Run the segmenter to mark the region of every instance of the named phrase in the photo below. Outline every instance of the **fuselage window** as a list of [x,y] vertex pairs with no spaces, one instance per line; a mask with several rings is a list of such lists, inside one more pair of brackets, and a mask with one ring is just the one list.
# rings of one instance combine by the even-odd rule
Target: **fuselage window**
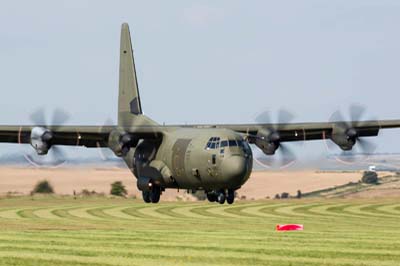
[[224,140],[226,141],[221,141],[221,146],[220,144],[221,148],[223,148],[228,146],[228,141]]
[[231,147],[235,147],[239,145],[237,143],[236,140],[229,140],[229,146]]

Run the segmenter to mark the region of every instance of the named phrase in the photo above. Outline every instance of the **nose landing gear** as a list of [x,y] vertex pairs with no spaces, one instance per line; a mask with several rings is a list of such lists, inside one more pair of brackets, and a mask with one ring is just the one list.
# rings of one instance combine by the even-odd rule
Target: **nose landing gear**
[[235,191],[231,189],[226,189],[228,190],[222,189],[221,190],[215,191],[210,191],[205,194],[207,194],[207,198],[209,202],[217,202],[224,205],[225,201],[229,204],[231,204],[234,202],[235,196]]
[[153,185],[151,190],[147,191],[142,191],[142,196],[145,203],[158,203],[160,199],[161,192],[161,188],[159,186]]

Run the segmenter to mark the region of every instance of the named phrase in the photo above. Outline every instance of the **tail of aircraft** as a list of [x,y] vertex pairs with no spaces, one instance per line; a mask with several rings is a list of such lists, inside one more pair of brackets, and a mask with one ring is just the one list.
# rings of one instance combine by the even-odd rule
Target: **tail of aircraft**
[[138,125],[153,125],[157,124],[149,118],[143,115],[137,79],[135,66],[132,46],[130,33],[128,23],[123,23],[121,31],[120,58],[119,87],[118,119],[118,125],[122,127],[128,127]]

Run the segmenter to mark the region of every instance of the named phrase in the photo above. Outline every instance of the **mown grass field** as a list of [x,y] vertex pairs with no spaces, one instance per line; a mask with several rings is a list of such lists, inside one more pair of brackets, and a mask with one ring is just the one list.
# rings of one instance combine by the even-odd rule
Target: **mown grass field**
[[[46,266],[51,265],[63,266],[72,265],[252,265],[400,265],[400,199],[372,200],[280,200],[240,202],[233,205],[219,205],[205,202],[187,203],[164,203],[153,205],[126,199],[86,198],[74,200],[70,197],[25,197],[19,198],[0,199],[0,265]],[[304,232],[275,232],[276,223],[302,223],[306,227]]]

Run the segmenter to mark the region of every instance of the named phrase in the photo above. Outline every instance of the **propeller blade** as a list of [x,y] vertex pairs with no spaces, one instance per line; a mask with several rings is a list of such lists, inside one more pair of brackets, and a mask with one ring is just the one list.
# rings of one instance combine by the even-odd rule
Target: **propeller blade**
[[51,155],[58,160],[60,158],[65,158],[66,156],[65,157],[65,152],[58,146],[52,146],[50,150]]
[[281,144],[277,151],[277,154],[273,155],[264,155],[264,154],[256,158],[255,157],[257,163],[262,166],[266,168],[285,168],[289,166],[297,160],[297,158],[293,151],[289,148],[284,145]]
[[257,163],[261,166],[267,169],[270,168],[272,168],[274,160],[272,155],[263,155],[260,157],[254,157],[256,163]]
[[296,156],[293,151],[286,146],[281,144],[278,150],[280,150],[281,153],[280,166],[282,168],[289,166],[291,164],[297,159]]
[[264,111],[264,112],[258,115],[255,119],[256,122],[262,124],[269,124],[271,123],[271,119],[269,111]]
[[[30,163],[35,166],[48,166],[57,167],[65,162],[64,158],[66,157],[64,153],[60,148],[56,146],[52,146],[48,152],[48,156],[40,156],[36,154],[38,153],[32,154],[28,154],[24,155],[25,159]],[[69,115],[64,111],[60,109],[56,109],[53,113],[51,123],[50,125],[46,122],[45,109],[41,108],[36,111],[30,115],[30,118],[35,125],[46,126],[60,126],[66,122],[69,118]]]
[[344,163],[352,163],[356,161],[356,156],[353,151],[342,151],[339,156],[338,160]]
[[377,145],[370,141],[366,140],[362,138],[358,138],[357,141],[362,152],[367,155],[372,153],[377,149]]
[[[271,118],[270,111],[265,111],[257,116],[255,119],[256,122],[260,124],[270,124],[264,128],[264,131],[269,133],[268,134],[269,141],[280,142],[280,138],[279,131],[286,123],[290,123],[294,118],[294,115],[290,112],[284,109],[279,109],[277,116],[277,121],[274,123]],[[280,168],[289,166],[296,158],[296,157],[292,151],[284,146],[280,145],[275,156],[262,154],[262,155],[253,157],[258,164],[266,168],[278,167]]]
[[366,111],[366,108],[364,106],[356,104],[352,104],[349,108],[350,117],[351,121],[360,121],[362,117]]
[[42,108],[40,108],[30,115],[30,120],[36,125],[46,125],[46,121],[44,109]]
[[331,122],[335,122],[335,124],[342,128],[347,129],[345,128],[349,128],[352,126],[348,123],[346,123],[344,118],[341,112],[338,110],[339,111],[335,111],[331,116],[329,120]]
[[278,113],[278,123],[280,124],[289,123],[294,119],[294,115],[288,111],[283,109],[280,109]]
[[[348,136],[356,139],[356,143],[354,148],[360,152],[358,153],[354,152],[354,149],[351,151],[342,151],[339,155],[335,156],[335,159],[346,164],[351,164],[355,162],[355,161],[359,162],[364,161],[368,154],[372,153],[376,150],[377,146],[375,144],[368,141],[363,138],[358,137],[357,127],[362,125],[365,122],[361,121],[366,112],[366,108],[362,105],[356,104],[352,104],[349,108],[349,113],[350,121],[346,121],[340,111],[337,111],[332,114],[329,121],[345,129]],[[337,150],[337,146],[330,141],[326,141],[326,147],[330,150]],[[340,121],[343,121],[343,123],[336,123]]]
[[115,125],[114,121],[110,118],[107,118],[103,126],[103,127],[110,126],[115,126]]
[[53,113],[51,123],[52,126],[61,126],[64,124],[68,121],[70,116],[69,115],[67,112],[61,109],[57,108]]
[[60,146],[52,146],[50,150],[49,151],[49,159],[47,162],[46,160],[46,164],[54,167],[58,166],[64,163],[65,163],[66,154],[65,153]]
[[[98,149],[97,149],[99,153],[100,157],[103,161],[106,161],[116,157],[113,151],[109,148],[101,147],[100,143],[97,143]],[[107,118],[104,123],[102,127],[100,128],[100,132],[103,132],[103,129],[110,126],[115,126],[115,124],[114,122],[111,118]]]
[[58,153],[57,152],[57,147],[55,153],[56,154],[52,154],[54,153],[53,146],[50,152],[49,150],[49,156],[40,156],[35,153],[33,153],[25,154],[24,157],[30,164],[36,167],[49,167],[49,166],[54,168],[59,166],[66,162],[64,161],[66,160],[56,159],[64,156],[62,152]]

